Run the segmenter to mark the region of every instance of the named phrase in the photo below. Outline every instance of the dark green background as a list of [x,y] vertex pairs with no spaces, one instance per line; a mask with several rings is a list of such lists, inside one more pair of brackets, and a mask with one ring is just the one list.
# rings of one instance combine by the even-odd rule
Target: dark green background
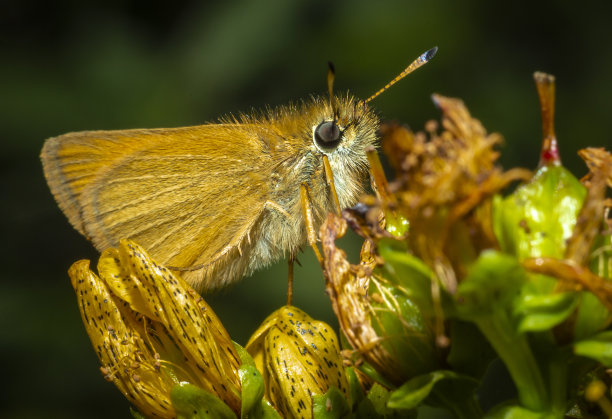
[[[611,12],[605,2],[516,2],[505,4],[488,1],[300,1],[186,2],[170,6],[170,2],[131,1],[84,2],[73,0],[42,2],[13,0],[0,4],[0,232],[0,357],[3,388],[0,392],[0,416],[22,418],[127,417],[127,404],[112,384],[104,382],[80,319],[66,270],[78,258],[98,258],[90,245],[73,230],[57,207],[44,182],[38,155],[45,138],[77,130],[183,126],[213,121],[222,114],[279,104],[325,90],[326,62],[331,59],[337,68],[336,90],[350,89],[358,97],[367,97],[403,69],[416,55],[437,44],[441,50],[430,64],[405,80],[372,103],[385,118],[399,120],[417,128],[439,114],[428,99],[432,91],[462,98],[490,131],[499,131],[506,137],[502,163],[533,168],[537,164],[540,138],[540,115],[531,73],[537,69],[557,75],[557,131],[563,159],[579,176],[586,171],[575,152],[584,145],[610,146],[610,97],[612,86]],[[233,337],[242,344],[267,314],[285,302],[286,265],[281,263],[210,299]],[[297,269],[295,303],[316,318],[331,319],[331,310],[323,289],[323,278],[307,248]]]

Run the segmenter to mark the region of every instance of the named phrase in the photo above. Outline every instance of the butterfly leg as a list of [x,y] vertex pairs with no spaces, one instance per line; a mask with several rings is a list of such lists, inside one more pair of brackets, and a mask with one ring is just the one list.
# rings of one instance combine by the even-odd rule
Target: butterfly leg
[[314,251],[319,263],[323,264],[323,259],[317,245],[317,233],[314,224],[311,202],[310,197],[310,191],[308,186],[304,183],[300,185],[300,200],[305,223],[306,230],[308,243]]
[[366,150],[367,157],[370,165],[370,175],[371,185],[378,199],[389,205],[393,205],[396,203],[394,195],[390,192],[388,184],[379,156],[374,147],[368,147]]
[[328,157],[324,154],[323,159],[327,184],[330,189],[330,192],[335,205],[337,215],[341,213],[341,209],[336,191],[333,174],[329,161]]
[[292,252],[291,253],[288,262],[288,285],[287,300],[287,304],[288,306],[292,305],[293,287],[293,281],[294,263],[296,259],[296,255]]

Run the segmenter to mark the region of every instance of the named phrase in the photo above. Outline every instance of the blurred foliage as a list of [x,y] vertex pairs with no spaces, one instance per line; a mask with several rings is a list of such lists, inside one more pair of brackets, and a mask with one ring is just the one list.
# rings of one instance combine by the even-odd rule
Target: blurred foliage
[[[608,23],[612,7],[606,2],[576,5],[566,2],[519,3],[428,1],[347,1],[183,2],[171,4],[145,1],[102,2],[7,0],[0,7],[0,140],[4,147],[0,159],[0,230],[4,238],[0,254],[0,354],[5,361],[6,388],[0,397],[0,417],[80,417],[87,407],[88,417],[127,417],[122,395],[95,373],[95,356],[83,330],[66,271],[72,262],[81,258],[98,259],[92,246],[71,227],[57,207],[44,182],[38,155],[45,138],[71,131],[191,125],[211,121],[224,114],[285,103],[324,90],[327,60],[336,64],[338,90],[349,89],[361,98],[369,95],[398,73],[415,55],[436,44],[441,49],[433,62],[373,102],[384,118],[393,119],[418,127],[437,113],[428,98],[433,91],[464,98],[470,109],[489,129],[505,135],[502,163],[506,166],[535,167],[540,140],[539,104],[530,79],[534,69],[557,75],[557,131],[562,134],[564,165],[579,176],[587,171],[572,149],[609,144],[608,95],[612,88],[612,53]],[[243,344],[265,316],[285,301],[286,265],[282,263],[208,299],[234,339]],[[295,304],[333,324],[331,307],[318,303],[323,295],[323,278],[308,248],[300,258],[304,266],[296,269]]]

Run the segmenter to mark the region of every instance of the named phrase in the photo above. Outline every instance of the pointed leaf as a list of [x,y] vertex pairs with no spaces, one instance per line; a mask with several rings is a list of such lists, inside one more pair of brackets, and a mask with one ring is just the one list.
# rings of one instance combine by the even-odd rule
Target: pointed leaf
[[243,365],[238,371],[240,378],[242,389],[241,395],[242,393],[241,417],[243,418],[252,417],[251,412],[260,409],[261,404],[264,394],[264,381],[262,376],[254,365]]
[[282,419],[280,415],[274,408],[270,403],[270,402],[264,399],[261,404],[262,408],[261,416],[253,416],[253,418],[260,419]]
[[527,332],[544,331],[548,330],[564,321],[575,309],[579,301],[575,293],[568,292],[566,293],[549,294],[541,295],[527,294],[518,299],[515,306],[515,312],[520,318],[518,329],[521,332]]
[[417,407],[431,395],[434,396],[433,392],[436,387],[440,384],[446,383],[442,390],[444,396],[444,400],[438,400],[434,397],[429,404],[435,407],[446,407],[466,404],[466,402],[473,398],[473,392],[478,384],[477,380],[445,370],[440,370],[411,379],[390,395],[387,407],[398,409],[413,409]]
[[390,394],[390,392],[385,388],[377,383],[375,383],[371,388],[368,393],[367,398],[376,412],[380,415],[386,415],[390,409],[387,408],[387,404]]
[[174,409],[176,410],[178,419],[236,419],[236,415],[229,407],[213,394],[193,385],[187,383],[183,383],[176,386],[171,390],[170,395]]
[[395,408],[410,409],[417,408],[422,401],[432,392],[435,383],[445,378],[445,373],[438,371],[431,373],[419,376],[412,379],[407,382],[391,394],[388,403],[389,407]]
[[600,362],[605,366],[609,368],[612,367],[612,331],[606,331],[592,337],[592,338],[581,341],[574,344],[574,353],[576,354],[594,359]]
[[539,412],[535,412],[524,408],[520,406],[512,405],[514,406],[504,406],[499,408],[495,408],[486,415],[485,419],[555,419],[559,417],[552,414]]
[[330,387],[326,393],[322,395],[313,395],[313,417],[316,419],[332,419],[341,418],[350,413],[350,408],[342,392],[337,387]]
[[354,367],[346,367],[345,370],[349,386],[349,392],[352,406],[356,406],[361,400],[365,398],[365,393],[354,369]]
[[388,388],[392,388],[395,386],[391,382],[382,375],[375,370],[372,365],[367,362],[363,362],[362,364],[357,367],[362,373],[375,382],[385,386]]
[[581,300],[578,309],[578,313],[576,317],[574,329],[574,336],[575,340],[581,340],[587,338],[608,327],[612,321],[612,314],[600,300],[593,294],[589,292],[581,292],[580,295]]
[[356,419],[412,419],[416,418],[418,413],[416,409],[414,410],[392,409],[386,406],[387,401],[390,393],[380,385],[376,384],[372,388],[367,397],[360,402],[354,414]]

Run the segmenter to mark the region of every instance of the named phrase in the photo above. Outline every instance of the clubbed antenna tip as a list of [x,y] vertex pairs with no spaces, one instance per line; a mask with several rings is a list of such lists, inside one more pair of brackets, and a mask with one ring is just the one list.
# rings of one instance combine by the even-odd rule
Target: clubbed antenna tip
[[396,77],[381,89],[364,101],[364,103],[367,103],[374,99],[393,85],[409,74],[422,66],[431,60],[436,54],[439,48],[436,46],[425,52],[418,57]]

